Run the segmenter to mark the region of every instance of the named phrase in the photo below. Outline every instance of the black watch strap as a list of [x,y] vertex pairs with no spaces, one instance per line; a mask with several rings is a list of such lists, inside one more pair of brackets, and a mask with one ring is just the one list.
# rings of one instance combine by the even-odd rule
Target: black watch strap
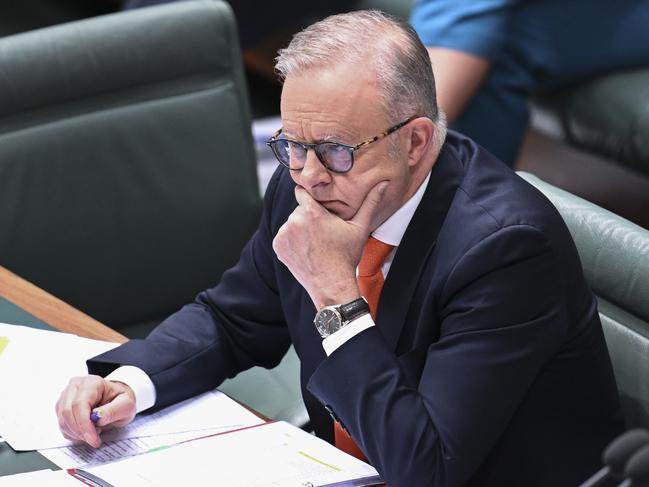
[[366,300],[362,297],[349,303],[345,304],[339,306],[338,310],[341,316],[343,323],[346,323],[353,320],[358,317],[370,312],[369,306]]

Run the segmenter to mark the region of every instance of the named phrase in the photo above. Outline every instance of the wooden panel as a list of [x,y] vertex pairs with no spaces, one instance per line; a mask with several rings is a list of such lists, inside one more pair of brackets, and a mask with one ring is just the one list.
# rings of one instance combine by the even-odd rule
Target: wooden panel
[[128,338],[94,319],[11,272],[0,266],[0,295],[36,317],[62,332],[72,333],[84,337],[122,343],[127,342]]

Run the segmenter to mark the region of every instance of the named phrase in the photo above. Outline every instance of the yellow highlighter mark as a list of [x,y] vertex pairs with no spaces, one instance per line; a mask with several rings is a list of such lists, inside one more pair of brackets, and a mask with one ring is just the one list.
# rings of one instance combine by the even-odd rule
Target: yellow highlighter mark
[[330,468],[336,471],[340,471],[343,470],[335,466],[322,461],[302,451],[298,451],[299,454],[322,465]]
[[4,336],[0,336],[0,354],[2,354],[2,353],[8,344],[9,342],[9,338]]

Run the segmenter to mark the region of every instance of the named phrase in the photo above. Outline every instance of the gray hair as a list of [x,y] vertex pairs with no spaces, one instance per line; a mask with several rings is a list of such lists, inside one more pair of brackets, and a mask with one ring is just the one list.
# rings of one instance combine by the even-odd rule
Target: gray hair
[[436,125],[435,141],[440,148],[446,134],[445,114],[437,107],[435,83],[429,55],[415,31],[406,23],[378,10],[363,10],[331,16],[308,27],[295,35],[288,46],[278,52],[275,68],[281,79],[315,69],[322,69],[343,63],[352,66],[369,59],[378,77],[383,106],[395,123],[414,114],[430,118]]

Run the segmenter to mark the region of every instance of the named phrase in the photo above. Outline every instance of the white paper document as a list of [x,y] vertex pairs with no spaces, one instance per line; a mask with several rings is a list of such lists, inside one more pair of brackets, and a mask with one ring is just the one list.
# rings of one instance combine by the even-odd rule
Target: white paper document
[[84,444],[79,444],[74,446],[39,450],[40,454],[44,456],[58,466],[64,469],[80,467],[113,461],[131,456],[145,453],[211,434],[221,432],[217,430],[206,430],[154,436],[107,441],[103,442],[100,448],[96,449]]
[[[9,339],[0,357],[0,383],[3,389],[0,405],[0,433],[15,450],[27,450],[72,447],[73,443],[63,437],[59,430],[55,410],[56,401],[71,377],[87,374],[85,360],[117,346],[113,343],[87,339],[72,335],[12,325],[0,324],[0,335]],[[52,453],[53,461],[61,466],[76,466],[115,457],[117,451],[139,452],[163,446],[151,439],[147,445],[142,442],[118,443],[123,440],[156,435],[166,435],[204,430],[210,432],[234,429],[262,422],[260,418],[218,391],[213,391],[201,395],[152,414],[141,414],[127,427],[113,430],[102,435],[102,440],[110,443],[110,448],[94,455],[89,448],[75,447],[65,452]],[[166,438],[162,443],[167,446],[173,438]],[[194,438],[203,434],[194,433],[188,437]],[[178,441],[187,440],[186,435]]]
[[161,487],[187,485],[219,485],[231,487],[293,487],[318,486],[357,479],[366,479],[370,485],[380,480],[375,468],[337,449],[331,445],[287,423],[277,422],[264,424],[246,429],[204,438],[119,461],[87,468],[85,470],[116,487],[157,486]]
[[149,415],[145,414],[138,415],[132,423],[123,428],[112,430],[102,434],[102,445],[98,450],[83,444],[62,448],[45,449],[38,451],[61,468],[69,468],[110,461],[143,453],[200,437],[225,431],[229,431],[263,423],[263,420],[219,391],[210,391]]
[[15,450],[27,450],[72,445],[59,431],[55,410],[56,401],[71,377],[87,374],[85,360],[117,346],[119,344],[88,339],[68,334],[13,325],[0,324],[0,336],[6,337],[8,341],[0,357],[0,384],[2,384],[2,401],[0,401],[0,433]]

